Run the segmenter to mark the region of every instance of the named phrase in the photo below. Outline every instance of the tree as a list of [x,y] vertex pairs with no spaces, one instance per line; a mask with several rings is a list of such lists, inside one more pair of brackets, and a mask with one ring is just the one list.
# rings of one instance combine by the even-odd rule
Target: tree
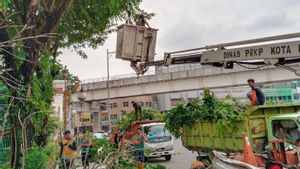
[[[48,124],[49,114],[54,93],[52,81],[58,75],[62,67],[57,61],[57,57],[59,54],[59,48],[65,47],[74,49],[77,53],[86,59],[86,54],[81,50],[85,47],[96,47],[102,44],[105,40],[107,35],[113,31],[113,27],[118,21],[127,20],[132,20],[138,12],[142,12],[138,6],[141,0],[33,0],[7,0],[0,4],[0,57],[3,57],[4,67],[10,71],[4,73],[2,79],[10,91],[11,96],[10,100],[14,102],[12,108],[9,112],[12,126],[12,151],[11,166],[14,168],[23,168],[25,164],[22,157],[27,153],[27,147],[32,145],[33,142],[40,139],[45,140],[46,132],[45,126]],[[40,144],[44,142],[36,141]]]
[[[136,119],[134,111],[123,111],[123,113],[122,117],[117,120],[116,125],[121,128],[120,129],[124,131],[128,129],[133,122],[137,120]],[[165,118],[165,114],[160,112],[161,111],[148,109],[143,109],[142,112],[142,119],[140,120],[164,120]]]

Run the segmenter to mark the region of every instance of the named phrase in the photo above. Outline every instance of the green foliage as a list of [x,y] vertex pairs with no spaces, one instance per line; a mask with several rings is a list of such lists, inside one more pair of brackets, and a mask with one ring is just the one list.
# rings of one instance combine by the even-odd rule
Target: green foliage
[[47,117],[47,124],[43,127],[44,129],[44,133],[48,136],[52,135],[54,133],[60,129],[61,127],[62,129],[62,127],[59,121],[58,117],[52,114],[49,114],[49,117]]
[[[9,97],[8,99],[9,92],[8,88],[3,84],[4,83],[0,81],[0,129],[2,126],[4,114],[6,111],[8,107],[8,105]],[[7,127],[9,119],[6,116],[6,124],[5,124]]]
[[286,104],[286,102],[282,101],[276,101],[268,100],[270,101],[266,101],[265,104],[266,105],[279,105]]
[[37,114],[33,116],[32,115],[31,120],[34,125],[35,129],[35,135],[46,134],[49,136],[58,127],[58,119],[53,116],[51,116],[51,113],[54,112],[53,108],[51,105],[52,102],[55,94],[54,90],[53,81],[51,74],[52,68],[56,63],[52,64],[48,64],[52,62],[51,61],[50,53],[43,53],[39,61],[39,68],[37,74],[33,77],[32,88],[32,93],[31,100],[34,107],[38,112]]
[[56,147],[57,147],[55,143],[52,143],[43,148],[39,147],[33,147],[25,156],[25,169],[36,169],[47,168],[50,166],[55,166],[56,161],[57,157],[57,151]]
[[59,155],[57,147],[57,144],[54,142],[50,142],[52,143],[48,143],[44,148],[43,146],[43,152],[46,154],[47,158],[47,166],[51,166],[56,165],[56,161]]
[[108,141],[105,139],[97,139],[92,141],[93,145],[92,149],[90,151],[91,156],[92,160],[92,161],[96,161],[98,157],[98,150],[102,148],[103,147],[107,148],[103,150],[103,153],[106,154],[108,150],[109,151],[110,150],[111,152],[111,149],[109,149],[110,146]]
[[145,155],[150,156],[152,152],[152,148],[144,148],[144,151]]
[[6,10],[8,7],[10,3],[10,0],[1,0],[0,5],[0,10]]
[[167,169],[164,165],[158,164],[147,164],[146,162],[145,167],[145,169]]
[[[141,11],[138,7],[140,0],[89,0],[63,1],[59,0],[47,1],[32,1],[16,0],[12,1],[6,0],[0,0],[0,19],[2,20],[0,41],[5,41],[14,39],[20,36],[21,39],[17,39],[17,42],[7,43],[7,47],[13,50],[5,53],[2,49],[0,54],[3,58],[3,63],[7,69],[12,69],[13,78],[9,80],[14,82],[16,78],[21,82],[16,82],[16,88],[9,87],[9,90],[15,98],[23,98],[21,99],[15,99],[9,117],[13,118],[12,122],[18,129],[12,136],[20,136],[22,130],[19,124],[19,119],[23,123],[27,123],[28,129],[27,145],[32,145],[34,140],[45,140],[46,136],[53,132],[56,125],[51,117],[53,97],[54,95],[53,84],[53,80],[57,74],[61,71],[62,67],[58,62],[57,58],[60,53],[57,49],[66,48],[71,48],[78,52],[81,56],[86,57],[85,53],[81,50],[85,47],[90,47],[94,48],[102,44],[106,38],[107,34],[112,32],[116,24],[119,20],[124,20],[128,11]],[[22,155],[20,145],[25,141],[22,137],[15,142],[14,151],[18,152],[16,156],[12,156],[12,160],[17,162],[17,167],[21,167],[19,162]],[[26,158],[30,160],[35,160],[30,157],[43,152],[34,149]],[[5,12],[2,11],[3,7],[5,7]],[[9,16],[5,21],[2,19]],[[132,19],[133,15],[128,17]],[[74,82],[67,80],[72,84]]]
[[[135,167],[135,163],[133,159],[133,157],[131,153],[119,154],[117,154],[121,152],[112,144],[111,145],[107,139],[99,139],[93,141],[93,146],[90,153],[91,153],[91,157],[93,161],[97,164],[104,164],[108,166],[108,168],[112,169],[127,168],[133,168]],[[114,160],[112,163],[111,159],[115,159]]]
[[0,104],[2,104],[7,103],[8,97],[6,96],[10,93],[8,93],[8,89],[4,84],[4,83],[0,81]]
[[45,153],[44,154],[43,150],[38,148],[33,150],[25,156],[25,169],[35,169],[46,168],[47,166],[47,157]]
[[243,115],[242,111],[243,112],[246,107],[247,106],[243,105],[235,99],[229,96],[228,96],[221,100],[217,99],[212,92],[205,88],[204,94],[202,99],[197,98],[188,103],[184,102],[177,105],[176,107],[172,108],[166,118],[166,123],[165,127],[177,138],[181,136],[179,130],[185,125],[191,125],[197,120],[217,121],[219,133],[223,133],[222,132],[235,129],[235,124],[233,121]]
[[0,169],[11,169],[11,167],[9,165],[5,164],[0,164]]
[[[114,169],[118,169],[122,168],[127,169],[135,169],[136,167],[133,154],[131,150],[129,149],[123,154],[118,154],[118,153],[122,152],[118,149],[106,139],[96,139],[98,140],[93,140],[93,146],[90,153],[91,153],[92,161],[93,161],[97,164],[104,164],[108,166],[107,168]],[[158,164],[145,164],[145,169],[166,169],[166,167],[162,165]],[[111,158],[115,160],[112,163],[110,159]],[[117,157],[118,155],[118,158],[114,158]]]
[[[122,117],[117,120],[116,125],[120,127],[122,131],[128,129],[133,122],[137,120],[136,119],[134,111],[130,111],[126,112],[124,110]],[[156,110],[145,109],[143,110],[142,111],[142,119],[145,120],[164,120],[165,116],[165,115],[160,112]]]

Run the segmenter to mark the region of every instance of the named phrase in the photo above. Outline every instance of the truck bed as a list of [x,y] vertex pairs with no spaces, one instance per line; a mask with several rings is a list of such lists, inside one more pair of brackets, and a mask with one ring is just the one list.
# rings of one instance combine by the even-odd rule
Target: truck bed
[[287,104],[283,105],[272,105],[254,106],[246,110],[243,119],[238,119],[235,121],[236,127],[234,131],[227,131],[220,133],[217,129],[217,123],[214,121],[204,121],[198,120],[193,124],[189,125],[185,125],[183,128],[182,140],[183,146],[190,150],[195,151],[206,151],[217,150],[227,152],[241,152],[243,149],[243,132],[247,133],[253,149],[253,151],[258,153],[262,151],[264,146],[264,142],[267,142],[267,125],[266,121],[269,116],[284,114],[292,114],[298,112],[300,109],[300,104]]

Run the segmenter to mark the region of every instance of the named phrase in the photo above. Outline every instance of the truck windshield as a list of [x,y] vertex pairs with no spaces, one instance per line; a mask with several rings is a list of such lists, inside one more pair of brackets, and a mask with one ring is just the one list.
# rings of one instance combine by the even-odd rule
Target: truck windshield
[[170,141],[172,137],[171,136],[170,132],[164,129],[164,124],[160,124],[156,125],[146,126],[144,128],[144,131],[148,139],[149,144],[150,143],[154,143]]
[[279,139],[279,138],[283,138],[287,140],[290,143],[296,145],[300,138],[300,129],[295,122],[296,121],[290,120],[274,120],[273,122],[272,120],[273,132],[274,136]]

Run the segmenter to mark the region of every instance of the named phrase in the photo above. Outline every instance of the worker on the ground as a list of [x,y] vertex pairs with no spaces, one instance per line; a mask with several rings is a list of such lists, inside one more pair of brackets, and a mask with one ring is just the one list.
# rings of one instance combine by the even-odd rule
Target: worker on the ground
[[92,145],[91,139],[87,136],[86,131],[83,131],[82,136],[80,139],[79,145],[81,149],[81,156],[82,164],[84,169],[89,166],[90,155],[89,154],[91,145]]
[[145,159],[144,154],[144,142],[146,142],[148,141],[147,137],[143,135],[141,127],[140,129],[139,127],[136,131],[136,133],[134,137],[133,138],[132,144],[134,145],[135,154],[136,164],[137,169],[144,169],[144,157]]
[[251,89],[251,93],[249,95],[248,93],[249,100],[250,98],[251,104],[252,106],[257,105],[263,105],[265,102],[265,98],[264,94],[261,90],[261,89],[255,86],[255,80],[253,79],[248,79],[248,85],[249,85]]
[[117,130],[114,135],[114,142],[117,148],[118,146],[119,148],[120,144],[122,144],[123,140],[123,135],[120,128],[117,128]]
[[65,131],[64,133],[64,137],[60,143],[62,148],[62,154],[61,158],[63,167],[64,169],[68,169],[73,168],[75,156],[76,146],[76,139],[73,137],[71,137],[70,131]]
[[139,18],[136,24],[137,26],[141,26],[146,27],[144,26],[148,25],[146,26],[150,28],[150,26],[145,18],[146,17],[142,14],[140,14]]

